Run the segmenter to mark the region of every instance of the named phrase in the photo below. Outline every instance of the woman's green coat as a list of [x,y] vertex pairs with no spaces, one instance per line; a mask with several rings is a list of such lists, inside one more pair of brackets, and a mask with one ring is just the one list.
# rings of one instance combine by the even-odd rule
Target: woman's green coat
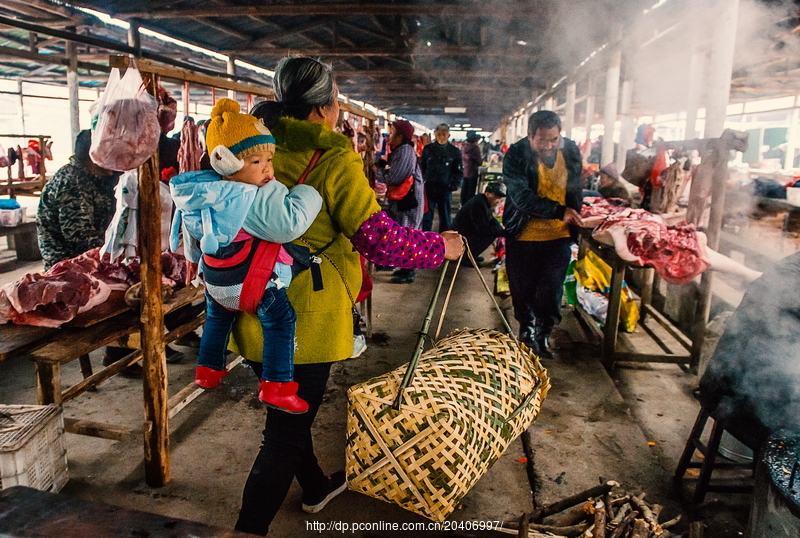
[[[357,296],[361,285],[361,271],[359,257],[349,240],[367,219],[381,209],[364,173],[362,159],[352,150],[346,137],[316,123],[285,118],[271,131],[278,142],[273,161],[276,179],[290,188],[296,184],[317,149],[326,150],[304,182],[319,191],[323,201],[322,209],[303,237],[317,250],[335,239],[325,251],[330,260],[324,257],[321,266],[324,290],[313,291],[310,271],[305,271],[296,276],[288,290],[288,296],[297,313],[295,364],[330,362],[346,359],[352,354],[353,344],[352,303],[342,277],[346,281],[353,298]],[[250,361],[261,362],[263,340],[260,323],[255,316],[241,313],[231,334],[231,349]]]

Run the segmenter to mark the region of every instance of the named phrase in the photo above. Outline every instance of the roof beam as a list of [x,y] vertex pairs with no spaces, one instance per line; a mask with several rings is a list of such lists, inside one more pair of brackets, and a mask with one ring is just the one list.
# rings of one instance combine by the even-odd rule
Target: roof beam
[[193,18],[193,20],[199,23],[210,27],[216,30],[234,37],[243,41],[247,41],[251,40],[251,36],[242,33],[232,29],[224,25],[215,22],[206,18]]
[[351,21],[341,20],[340,24],[351,28],[358,33],[369,35],[382,39],[390,43],[394,43],[394,37],[382,32],[376,31],[366,27],[350,22]]
[[448,4],[431,2],[422,4],[407,4],[327,3],[302,5],[290,4],[279,4],[247,6],[230,6],[223,10],[212,8],[195,8],[154,10],[143,12],[117,12],[112,14],[121,19],[134,18],[146,20],[205,17],[277,16],[339,16],[346,17],[356,15],[444,16],[449,17],[475,17],[511,18],[515,12],[508,4],[479,3],[471,4]]
[[324,47],[308,48],[238,48],[220,52],[224,54],[240,54],[245,53],[274,56],[287,56],[300,53],[308,56],[339,57],[366,56],[375,57],[398,56],[455,56],[488,57],[521,58],[535,56],[534,51],[509,49],[504,47],[479,47],[469,46],[462,47],[446,45],[448,46],[425,46],[413,48],[379,47],[344,47],[328,48]]
[[[31,52],[10,47],[0,46],[0,58],[8,58],[21,59],[44,64],[69,65],[69,61],[65,55],[59,54],[44,54]],[[89,70],[109,72],[110,68],[106,65],[78,61],[78,67]]]
[[481,68],[472,70],[468,69],[437,69],[433,68],[429,70],[420,69],[416,70],[403,70],[399,69],[395,70],[387,69],[363,70],[334,70],[338,79],[346,79],[367,77],[386,78],[409,77],[416,79],[420,77],[426,77],[434,79],[438,79],[450,77],[455,77],[461,80],[472,78],[488,78],[492,79],[501,78],[507,78],[524,79],[530,77],[531,73],[521,72],[494,72],[485,68]]
[[241,45],[238,48],[227,52],[240,52],[246,50],[267,46],[271,46],[271,43],[318,27],[322,25],[319,21],[313,20],[287,28],[282,29],[278,31],[258,38]]
[[[118,52],[133,54],[138,52],[135,48],[112,40],[90,36],[84,36],[71,32],[52,29],[6,17],[0,15],[0,24],[6,25],[65,39],[71,41],[90,45]],[[264,82],[244,77],[227,75],[213,69],[201,67],[185,62],[177,61],[166,55],[154,53],[147,51],[141,51],[142,57],[157,61],[167,65],[193,71],[200,74],[211,76],[220,76],[231,78],[236,81],[262,85]]]

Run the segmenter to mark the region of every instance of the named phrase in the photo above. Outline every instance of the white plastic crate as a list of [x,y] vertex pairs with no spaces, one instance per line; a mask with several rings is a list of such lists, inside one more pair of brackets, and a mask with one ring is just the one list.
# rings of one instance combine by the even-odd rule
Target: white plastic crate
[[800,188],[790,188],[792,187],[786,189],[787,197],[787,201],[791,204],[795,205],[800,206]]
[[0,405],[0,489],[4,489],[17,485],[22,485],[45,491],[58,492],[68,479],[63,417],[60,407],[53,405],[46,406],[32,405]]
[[26,208],[24,207],[14,209],[0,209],[0,226],[12,227],[21,224],[25,218],[26,212]]

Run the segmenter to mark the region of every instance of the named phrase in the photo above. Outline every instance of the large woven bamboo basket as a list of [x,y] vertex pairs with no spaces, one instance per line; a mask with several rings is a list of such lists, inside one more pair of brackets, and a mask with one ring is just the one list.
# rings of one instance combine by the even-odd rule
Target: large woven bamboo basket
[[550,386],[546,371],[533,353],[504,333],[485,329],[460,329],[451,334],[421,356],[399,412],[391,408],[406,369],[402,367],[353,387],[349,391],[348,437],[346,471],[350,489],[400,506],[435,521],[444,521],[480,478],[504,452],[511,442],[534,421]]

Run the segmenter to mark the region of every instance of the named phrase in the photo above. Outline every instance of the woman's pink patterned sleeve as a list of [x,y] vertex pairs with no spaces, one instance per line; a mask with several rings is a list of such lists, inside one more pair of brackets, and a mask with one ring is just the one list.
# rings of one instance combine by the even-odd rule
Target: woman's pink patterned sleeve
[[438,268],[444,260],[445,252],[444,241],[440,234],[432,232],[422,232],[409,227],[403,227],[389,217],[385,212],[381,211],[374,214],[363,223],[351,240],[356,250],[366,258],[376,264],[408,269]]

